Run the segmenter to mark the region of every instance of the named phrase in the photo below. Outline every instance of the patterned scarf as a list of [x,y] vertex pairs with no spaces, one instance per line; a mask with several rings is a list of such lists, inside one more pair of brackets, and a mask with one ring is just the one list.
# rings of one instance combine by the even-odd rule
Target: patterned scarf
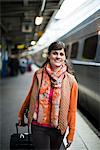
[[[38,118],[38,122],[46,124],[47,123],[52,123],[50,124],[54,127],[57,127],[58,125],[59,118],[59,114],[60,110],[59,111],[60,106],[61,94],[62,81],[67,68],[66,69],[66,65],[64,64],[58,69],[56,70],[58,71],[53,71],[49,63],[45,65],[43,72],[43,76],[41,85],[40,89],[39,98],[39,109]],[[50,90],[52,86],[53,90],[52,99],[50,102]]]

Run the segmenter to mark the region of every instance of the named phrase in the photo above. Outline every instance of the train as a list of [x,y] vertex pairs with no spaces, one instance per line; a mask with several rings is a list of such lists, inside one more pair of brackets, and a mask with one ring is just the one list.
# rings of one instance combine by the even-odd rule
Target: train
[[[64,34],[65,35],[57,39],[65,43],[66,47],[66,59],[70,61],[72,63],[76,78],[78,82],[79,89],[78,106],[78,107],[82,109],[82,111],[86,113],[91,119],[99,132],[100,130],[100,11],[97,11],[92,15],[73,29],[68,33]],[[44,63],[47,50],[47,47],[36,54],[34,55],[34,59],[35,59],[38,66],[40,66]]]

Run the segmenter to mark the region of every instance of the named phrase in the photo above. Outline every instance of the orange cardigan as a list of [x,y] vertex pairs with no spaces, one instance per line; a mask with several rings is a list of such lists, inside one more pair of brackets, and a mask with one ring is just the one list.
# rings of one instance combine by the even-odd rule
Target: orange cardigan
[[[77,82],[74,77],[74,76],[68,73],[67,73],[69,81],[71,84],[70,100],[70,102],[67,118],[67,123],[69,127],[69,132],[66,138],[70,141],[72,141],[74,136],[76,124],[76,119],[77,103],[78,90],[78,86]],[[41,69],[39,69],[34,75],[31,87],[29,92],[26,98],[22,104],[22,105],[18,113],[18,117],[23,118],[25,109],[29,106],[31,97],[32,95],[36,95],[36,94],[38,91],[38,89],[36,85],[38,84],[38,88],[40,86],[41,74]],[[34,94],[32,94],[33,92],[33,85],[34,87]],[[64,91],[67,91],[65,88]]]

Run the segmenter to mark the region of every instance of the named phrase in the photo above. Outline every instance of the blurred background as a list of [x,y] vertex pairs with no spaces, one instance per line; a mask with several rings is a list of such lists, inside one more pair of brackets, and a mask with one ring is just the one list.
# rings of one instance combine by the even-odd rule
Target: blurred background
[[[5,150],[9,150],[9,146],[10,136],[15,130],[14,125],[17,119],[17,112],[21,102],[25,97],[31,83],[34,72],[44,63],[47,57],[48,47],[52,42],[59,40],[64,42],[66,46],[66,59],[72,64],[79,87],[78,107],[84,115],[91,123],[92,129],[99,138],[100,136],[100,72],[100,0],[1,0],[0,3],[0,89],[1,93],[0,104],[0,132],[1,139],[0,143],[1,149]],[[90,150],[95,149],[92,144]],[[100,147],[99,147],[95,150],[98,150]],[[78,150],[77,145],[76,148]]]

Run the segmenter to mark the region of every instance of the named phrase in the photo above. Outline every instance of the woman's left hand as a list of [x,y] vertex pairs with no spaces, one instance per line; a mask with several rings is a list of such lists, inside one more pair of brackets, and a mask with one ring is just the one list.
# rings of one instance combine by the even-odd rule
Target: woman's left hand
[[67,146],[66,144],[65,149],[67,150],[68,146],[69,148],[70,146],[72,142],[73,141],[68,141],[67,139]]

